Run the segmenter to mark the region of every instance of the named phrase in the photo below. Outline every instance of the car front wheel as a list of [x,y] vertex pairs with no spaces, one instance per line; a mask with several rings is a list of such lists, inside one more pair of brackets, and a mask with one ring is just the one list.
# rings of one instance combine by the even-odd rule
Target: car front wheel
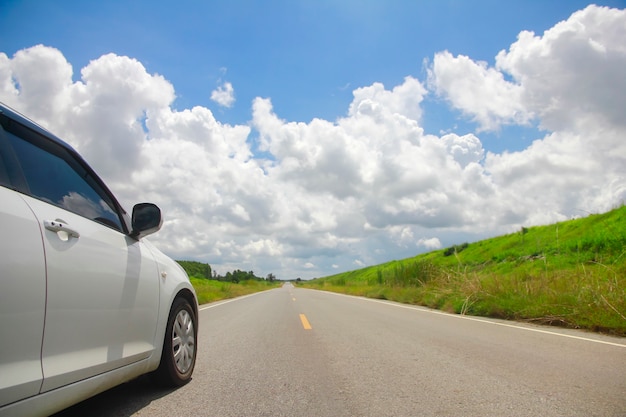
[[187,300],[183,298],[177,298],[174,302],[170,311],[168,320],[160,365],[155,374],[158,382],[167,386],[180,386],[188,382],[191,378],[195,364],[197,349],[196,343],[197,333],[197,319],[193,309]]

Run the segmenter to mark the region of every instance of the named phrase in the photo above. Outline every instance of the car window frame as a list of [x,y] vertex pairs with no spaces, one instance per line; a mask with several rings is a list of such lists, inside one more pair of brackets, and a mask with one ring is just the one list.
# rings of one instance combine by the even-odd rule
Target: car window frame
[[[119,203],[113,194],[102,180],[82,157],[79,153],[56,137],[51,138],[15,120],[0,112],[0,135],[1,146],[9,150],[3,153],[14,154],[10,156],[15,158],[18,173],[12,175],[10,179],[14,190],[68,211],[123,234],[129,235],[130,231],[128,215]],[[71,210],[57,203],[41,197],[31,192],[28,182],[10,139],[6,137],[8,133],[64,161],[105,203],[117,216],[120,227],[90,218],[82,213]]]

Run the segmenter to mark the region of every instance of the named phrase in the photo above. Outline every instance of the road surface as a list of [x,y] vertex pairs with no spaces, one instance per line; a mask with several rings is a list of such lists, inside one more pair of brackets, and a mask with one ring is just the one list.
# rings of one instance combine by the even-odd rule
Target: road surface
[[626,340],[590,333],[448,314],[424,308],[297,288],[288,284],[284,287],[228,301],[201,306],[198,361],[192,382],[177,390],[156,390],[147,378],[142,378],[109,391],[69,409],[58,416],[261,416],[481,416],[626,416]]

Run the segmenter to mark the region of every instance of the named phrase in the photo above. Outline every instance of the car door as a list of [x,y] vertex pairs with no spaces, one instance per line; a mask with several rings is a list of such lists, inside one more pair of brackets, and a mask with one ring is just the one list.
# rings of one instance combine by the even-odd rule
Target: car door
[[159,283],[157,267],[151,254],[142,242],[128,236],[119,206],[101,182],[76,153],[58,143],[29,130],[17,128],[7,130],[9,139],[17,155],[28,186],[28,194],[23,197],[38,221],[45,251],[47,288],[45,326],[41,348],[41,361],[44,381],[41,390],[43,392],[139,361],[153,354],[157,319]]
[[140,242],[101,224],[35,199],[29,199],[29,203],[42,226],[46,253],[48,291],[45,329],[42,350],[42,365],[45,380],[41,391],[45,391],[117,368],[148,357],[153,351],[158,305],[158,277],[155,263]]
[[0,186],[0,228],[2,235],[0,244],[0,406],[37,394],[40,389],[42,381],[41,356],[41,346],[44,327],[45,303],[45,293],[46,289],[44,256],[40,230],[35,217],[20,195],[11,189]]

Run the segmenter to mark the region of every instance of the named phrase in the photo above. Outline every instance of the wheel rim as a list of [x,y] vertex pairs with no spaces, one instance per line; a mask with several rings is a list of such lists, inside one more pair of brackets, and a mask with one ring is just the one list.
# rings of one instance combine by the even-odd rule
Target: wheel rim
[[172,340],[172,351],[175,365],[179,373],[183,374],[189,371],[189,370],[193,364],[195,356],[195,337],[194,326],[192,318],[188,311],[184,310],[180,310],[177,315],[173,325]]

